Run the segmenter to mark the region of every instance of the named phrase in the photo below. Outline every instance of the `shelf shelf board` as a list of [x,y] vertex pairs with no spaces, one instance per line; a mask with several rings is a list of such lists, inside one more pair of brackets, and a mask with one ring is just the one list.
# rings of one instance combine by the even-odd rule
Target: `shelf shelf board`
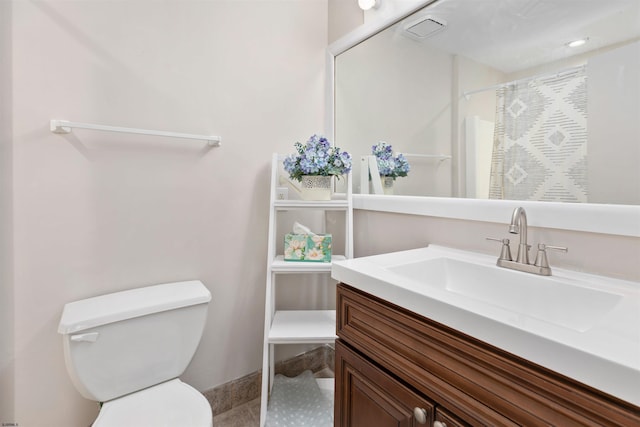
[[[327,263],[321,262],[308,262],[284,261],[284,255],[278,255],[271,265],[271,269],[273,272],[284,273],[305,273],[309,272],[314,273],[331,272],[332,262]],[[332,261],[341,261],[347,258],[343,255],[332,255]]]
[[272,321],[268,339],[270,344],[290,344],[333,343],[337,337],[336,334],[336,314],[335,310],[286,310],[284,311],[276,311]]
[[289,199],[284,200],[276,200],[273,207],[277,210],[311,209],[336,210],[347,210],[349,206],[349,202],[344,199],[337,199],[326,201],[312,201]]

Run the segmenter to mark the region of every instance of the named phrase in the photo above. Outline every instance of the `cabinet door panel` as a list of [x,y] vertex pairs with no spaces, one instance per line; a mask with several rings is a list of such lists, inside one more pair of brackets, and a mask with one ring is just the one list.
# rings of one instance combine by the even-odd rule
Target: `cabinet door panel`
[[348,374],[349,376],[350,388],[349,386],[351,409],[348,425],[355,427],[367,427],[375,425],[384,426],[407,426],[407,422],[410,418],[412,414],[387,395],[383,393],[376,385],[369,382],[360,377],[358,372],[349,370]]
[[[432,403],[397,381],[364,359],[341,342],[336,341],[336,407],[335,426],[340,427],[411,427],[420,425],[422,421],[424,425],[430,425],[433,421],[433,407]],[[415,420],[414,412],[415,407],[423,409],[424,420]]]

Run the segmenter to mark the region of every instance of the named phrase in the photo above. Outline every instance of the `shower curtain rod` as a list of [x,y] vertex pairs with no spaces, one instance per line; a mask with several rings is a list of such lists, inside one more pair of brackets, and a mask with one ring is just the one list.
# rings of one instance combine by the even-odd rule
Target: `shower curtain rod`
[[70,133],[72,128],[79,128],[83,129],[103,131],[125,133],[148,135],[176,138],[202,140],[207,141],[210,146],[221,146],[221,136],[211,136],[190,134],[171,132],[121,127],[108,126],[95,124],[73,122],[62,120],[51,119],[50,123],[50,129],[53,133],[64,134]]
[[536,75],[524,78],[490,86],[470,91],[465,91],[462,95],[466,100],[470,99],[471,95],[482,92],[490,90],[495,90],[518,83],[520,83],[538,79],[546,77],[558,77],[575,72],[582,69],[586,69],[586,64],[583,65],[571,67],[555,72],[551,72],[543,73]]

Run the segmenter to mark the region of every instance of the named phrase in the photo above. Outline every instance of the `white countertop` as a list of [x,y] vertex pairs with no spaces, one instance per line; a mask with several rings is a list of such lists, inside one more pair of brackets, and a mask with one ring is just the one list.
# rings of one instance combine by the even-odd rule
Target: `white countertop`
[[[333,263],[332,278],[467,334],[516,355],[636,405],[640,407],[640,283],[558,269],[553,269],[553,276],[547,278],[509,270],[515,279],[539,278],[545,286],[552,286],[559,281],[584,288],[603,291],[621,297],[603,315],[584,327],[570,327],[526,315],[489,302],[487,298],[478,299],[429,285],[419,280],[412,280],[389,269],[419,261],[447,257],[489,268],[495,268],[496,257],[432,245],[424,248],[341,261]],[[562,302],[568,305],[578,303],[568,300]]]

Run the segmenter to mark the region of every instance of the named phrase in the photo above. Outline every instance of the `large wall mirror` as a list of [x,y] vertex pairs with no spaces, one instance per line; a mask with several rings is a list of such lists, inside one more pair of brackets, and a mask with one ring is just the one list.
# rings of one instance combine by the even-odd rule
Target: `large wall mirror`
[[[640,205],[640,0],[435,0],[407,16],[389,21],[387,27],[369,35],[334,55],[334,132],[336,144],[350,151],[355,159],[372,154],[372,146],[382,140],[392,145],[394,153],[403,153],[412,168],[407,177],[396,178],[392,191],[395,195],[633,205]],[[375,188],[360,180],[364,163],[356,160],[354,168],[354,192],[371,193]]]

